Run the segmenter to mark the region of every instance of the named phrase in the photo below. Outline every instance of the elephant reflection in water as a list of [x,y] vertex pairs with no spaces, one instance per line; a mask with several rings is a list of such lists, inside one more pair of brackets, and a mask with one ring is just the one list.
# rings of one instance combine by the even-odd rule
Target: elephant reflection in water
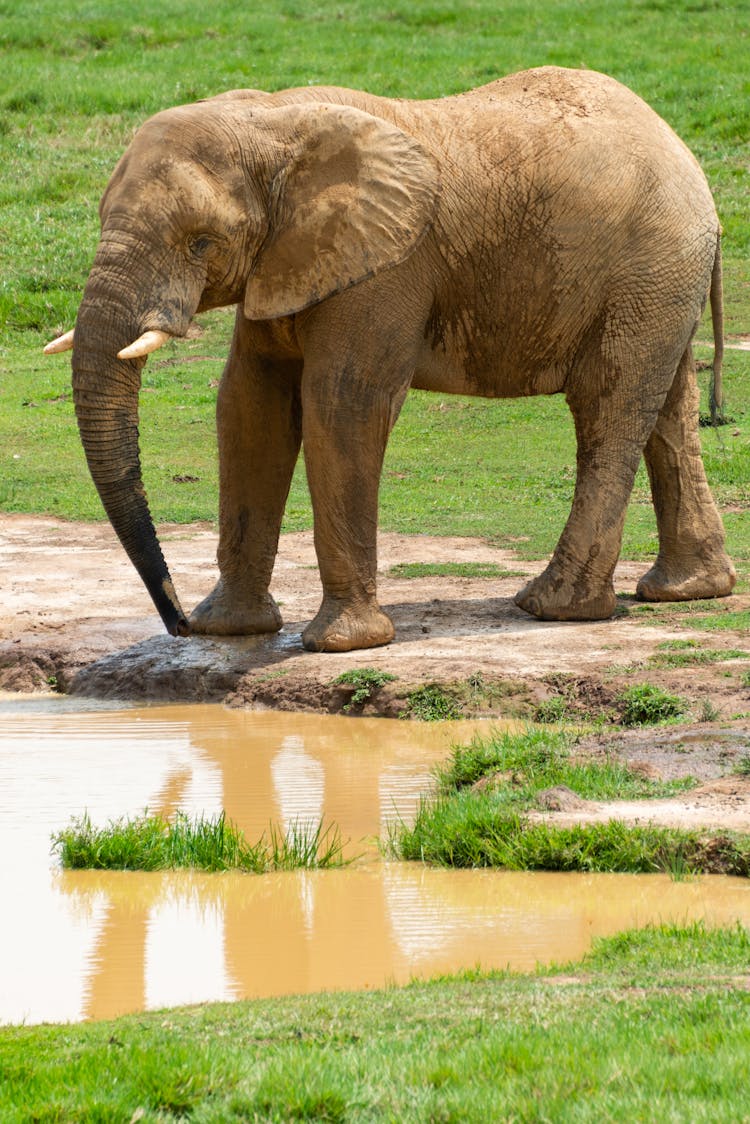
[[[196,772],[212,791],[214,803],[254,841],[272,822],[286,829],[293,823],[335,823],[353,855],[366,849],[363,839],[379,836],[405,788],[412,801],[427,784],[429,766],[437,753],[435,732],[423,733],[424,753],[417,747],[418,731],[385,724],[304,716],[304,733],[293,733],[296,716],[223,714],[220,728],[207,711],[188,723],[194,766],[176,768],[148,803],[149,811],[168,817],[191,806]],[[102,875],[85,882],[89,890],[107,894],[108,906],[94,955],[85,1015],[100,1018],[146,1006],[147,945],[162,911],[179,901],[189,915],[213,908],[223,918],[225,971],[233,997],[282,992],[347,983],[346,949],[342,947],[342,920],[351,909],[352,883],[335,872],[326,880],[299,872],[272,877],[213,878],[194,875]],[[357,958],[363,935],[371,947],[382,949],[383,962],[373,966],[377,980],[394,975],[389,912],[381,891],[358,896],[353,954]],[[70,893],[81,893],[81,878],[75,873],[61,882]],[[351,966],[351,986],[360,981],[359,964]],[[359,872],[358,885],[381,876]],[[188,978],[192,968],[186,959],[183,970]],[[375,728],[387,736],[379,741]]]

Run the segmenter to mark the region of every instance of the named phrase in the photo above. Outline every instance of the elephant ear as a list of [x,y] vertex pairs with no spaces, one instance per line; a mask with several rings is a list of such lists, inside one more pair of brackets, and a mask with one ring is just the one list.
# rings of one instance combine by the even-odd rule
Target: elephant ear
[[430,226],[437,204],[439,179],[436,161],[412,138],[391,123],[351,107],[314,103],[263,110],[263,125],[276,140],[283,136],[288,157],[272,183],[269,232],[258,254],[246,286],[244,310],[248,319],[268,319],[291,315],[406,259]]

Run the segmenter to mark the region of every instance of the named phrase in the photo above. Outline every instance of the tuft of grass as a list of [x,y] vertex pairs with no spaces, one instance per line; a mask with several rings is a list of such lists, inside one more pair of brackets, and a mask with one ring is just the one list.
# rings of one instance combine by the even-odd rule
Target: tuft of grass
[[449,687],[449,692],[456,701],[463,716],[501,711],[504,716],[528,715],[528,686],[524,681],[486,675],[483,671],[476,670],[464,679],[451,681]]
[[397,677],[393,674],[373,668],[359,668],[349,670],[341,674],[332,681],[333,685],[353,686],[354,690],[349,702],[343,707],[344,711],[348,711],[353,707],[363,706],[377,690],[381,689],[386,683],[394,681]]
[[722,928],[708,928],[702,920],[684,925],[664,924],[646,926],[642,929],[633,929],[604,938],[595,938],[590,951],[581,960],[581,969],[595,971],[612,970],[622,977],[633,978],[636,973],[641,981],[652,980],[662,982],[676,973],[689,973],[698,970],[708,973],[712,970],[746,969],[750,959],[750,931],[740,923]]
[[534,720],[540,723],[547,724],[553,724],[563,722],[568,716],[570,712],[570,708],[568,700],[562,695],[556,695],[539,703],[534,712]]
[[719,719],[721,712],[714,702],[707,698],[703,698],[699,714],[699,721],[704,722],[713,722]]
[[414,579],[430,577],[496,578],[525,577],[525,572],[521,570],[507,569],[495,563],[485,562],[447,562],[445,563],[400,563],[389,568],[388,572],[389,576],[404,579]]
[[682,716],[686,710],[686,704],[683,699],[649,683],[641,683],[629,687],[619,696],[617,701],[621,708],[621,722],[627,726],[652,725],[662,723]]
[[52,850],[57,853],[64,868],[151,871],[180,868],[192,868],[211,872],[237,870],[260,874],[272,871],[302,868],[324,868],[344,865],[342,841],[338,827],[293,823],[285,833],[270,825],[268,840],[265,835],[255,844],[248,843],[243,833],[222,813],[215,817],[200,816],[192,819],[179,811],[171,821],[146,811],[140,816],[109,821],[105,827],[95,827],[87,813],[72,820],[68,827],[52,834]]
[[409,705],[408,715],[418,720],[425,721],[441,721],[458,719],[463,715],[459,700],[450,692],[436,684],[429,684],[419,687],[407,695],[407,701]]

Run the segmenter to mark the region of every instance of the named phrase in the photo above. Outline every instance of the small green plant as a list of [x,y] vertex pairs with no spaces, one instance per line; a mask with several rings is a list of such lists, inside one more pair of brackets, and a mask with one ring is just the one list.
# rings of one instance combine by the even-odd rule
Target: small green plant
[[552,724],[564,721],[568,714],[569,710],[569,706],[567,701],[561,694],[542,701],[536,708],[534,715],[535,721],[545,724]]
[[704,698],[701,704],[701,708],[699,714],[699,721],[704,722],[715,722],[720,716],[720,710],[710,699]]
[[371,698],[373,694],[387,683],[395,680],[396,676],[390,673],[371,668],[359,668],[344,672],[333,680],[333,684],[354,687],[354,692],[349,701],[344,707],[344,711],[348,711],[353,707],[362,706]]
[[285,833],[271,825],[268,840],[264,835],[256,844],[249,844],[244,835],[223,813],[216,817],[200,817],[192,819],[179,811],[172,821],[145,811],[140,817],[112,820],[103,828],[95,827],[88,814],[73,819],[68,827],[52,835],[52,850],[58,854],[64,869],[93,869],[150,871],[181,868],[192,868],[208,871],[238,870],[255,873],[302,868],[321,868],[344,865],[343,844],[337,827],[293,823]]
[[416,689],[406,697],[409,704],[409,714],[416,719],[423,721],[431,721],[454,720],[461,717],[461,707],[455,696],[436,684],[429,684]]
[[640,683],[628,688],[617,699],[621,707],[621,722],[627,726],[653,725],[679,717],[685,713],[686,705],[683,699],[649,683]]
[[737,775],[745,777],[750,777],[750,754],[743,754],[736,761],[733,768],[733,772]]

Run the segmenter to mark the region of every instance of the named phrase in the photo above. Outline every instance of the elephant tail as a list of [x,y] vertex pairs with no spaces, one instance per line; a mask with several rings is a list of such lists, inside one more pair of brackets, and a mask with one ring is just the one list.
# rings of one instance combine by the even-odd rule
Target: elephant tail
[[719,424],[721,419],[723,403],[722,378],[722,370],[724,347],[722,263],[721,246],[721,232],[718,233],[716,251],[712,273],[710,292],[710,302],[714,343],[714,355],[709,393],[710,414],[713,425]]

